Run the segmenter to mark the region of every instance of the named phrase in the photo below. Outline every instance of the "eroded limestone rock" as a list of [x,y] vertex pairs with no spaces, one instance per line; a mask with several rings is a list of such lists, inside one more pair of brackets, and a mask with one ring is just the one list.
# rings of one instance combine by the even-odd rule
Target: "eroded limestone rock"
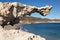
[[51,10],[52,6],[48,6],[37,8],[39,7],[30,6],[23,4],[15,2],[12,3],[8,2],[3,2],[5,3],[1,2],[0,3],[0,17],[4,20],[0,20],[2,23],[1,25],[4,26],[8,24],[13,25],[19,23],[21,18],[27,15],[31,15],[32,13],[36,12],[43,16],[46,16],[49,12]]
[[[1,24],[0,29],[0,40],[45,40],[45,38],[43,38],[37,35],[30,33],[19,30],[21,28],[19,26],[15,26],[15,24],[17,24],[22,21],[20,21],[21,18],[27,16],[25,15],[29,15],[29,17],[32,13],[36,12],[43,16],[46,16],[49,12],[51,10],[52,6],[39,7],[38,9],[38,7],[30,6],[23,4],[15,2],[12,3],[8,2],[3,2],[5,3],[1,2],[0,3],[0,26]],[[4,28],[2,28],[3,26]],[[12,25],[12,26],[11,27],[11,25]],[[6,27],[4,27],[4,26],[5,26]],[[17,30],[16,31],[16,29],[17,29]]]

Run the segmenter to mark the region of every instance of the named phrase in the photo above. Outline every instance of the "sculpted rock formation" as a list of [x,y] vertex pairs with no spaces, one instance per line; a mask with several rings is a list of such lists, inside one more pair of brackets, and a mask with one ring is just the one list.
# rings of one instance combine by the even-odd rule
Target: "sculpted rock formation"
[[27,5],[15,2],[11,3],[12,2],[3,2],[5,3],[1,2],[0,3],[0,40],[44,40],[46,39],[32,33],[30,33],[19,30],[20,28],[21,27],[15,25],[19,23],[20,23],[22,18],[24,18],[27,14],[29,17],[32,13],[36,12],[43,16],[49,15],[48,14],[50,10],[51,10],[52,6],[38,7],[31,6],[27,6]]
[[14,3],[4,2],[5,3],[0,2],[0,25],[4,26],[8,24],[13,25],[19,23],[20,23],[20,19],[25,16],[27,15],[31,15],[32,13],[36,12],[43,16],[46,16],[49,12],[51,10],[52,6],[47,6],[39,8],[37,7],[31,6],[27,6],[27,5],[15,2]]

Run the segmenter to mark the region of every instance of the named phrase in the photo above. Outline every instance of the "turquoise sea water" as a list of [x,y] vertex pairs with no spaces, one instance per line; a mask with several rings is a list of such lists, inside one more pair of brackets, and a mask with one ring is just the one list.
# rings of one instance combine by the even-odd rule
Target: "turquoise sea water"
[[21,25],[21,29],[25,31],[27,31],[31,33],[33,33],[37,35],[39,35],[47,39],[48,40],[60,40],[60,23],[42,23],[38,24],[27,24]]

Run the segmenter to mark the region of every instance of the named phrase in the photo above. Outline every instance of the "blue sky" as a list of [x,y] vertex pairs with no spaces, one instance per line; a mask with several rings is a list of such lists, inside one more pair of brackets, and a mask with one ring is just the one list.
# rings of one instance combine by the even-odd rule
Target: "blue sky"
[[41,15],[34,13],[36,14],[32,14],[32,16],[39,17],[39,18],[43,18],[56,19],[60,19],[60,0],[0,0],[0,2],[18,2],[29,5],[33,6],[42,7],[46,5],[52,5],[53,7],[49,14],[50,15],[45,16],[41,16]]

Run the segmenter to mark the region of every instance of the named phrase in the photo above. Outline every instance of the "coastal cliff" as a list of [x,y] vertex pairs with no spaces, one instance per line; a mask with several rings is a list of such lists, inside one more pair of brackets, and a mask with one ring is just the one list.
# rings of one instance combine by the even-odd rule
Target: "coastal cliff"
[[28,24],[39,23],[60,23],[60,19],[52,19],[44,18],[40,18],[29,16],[28,17],[26,16],[22,18],[20,22],[22,24]]

